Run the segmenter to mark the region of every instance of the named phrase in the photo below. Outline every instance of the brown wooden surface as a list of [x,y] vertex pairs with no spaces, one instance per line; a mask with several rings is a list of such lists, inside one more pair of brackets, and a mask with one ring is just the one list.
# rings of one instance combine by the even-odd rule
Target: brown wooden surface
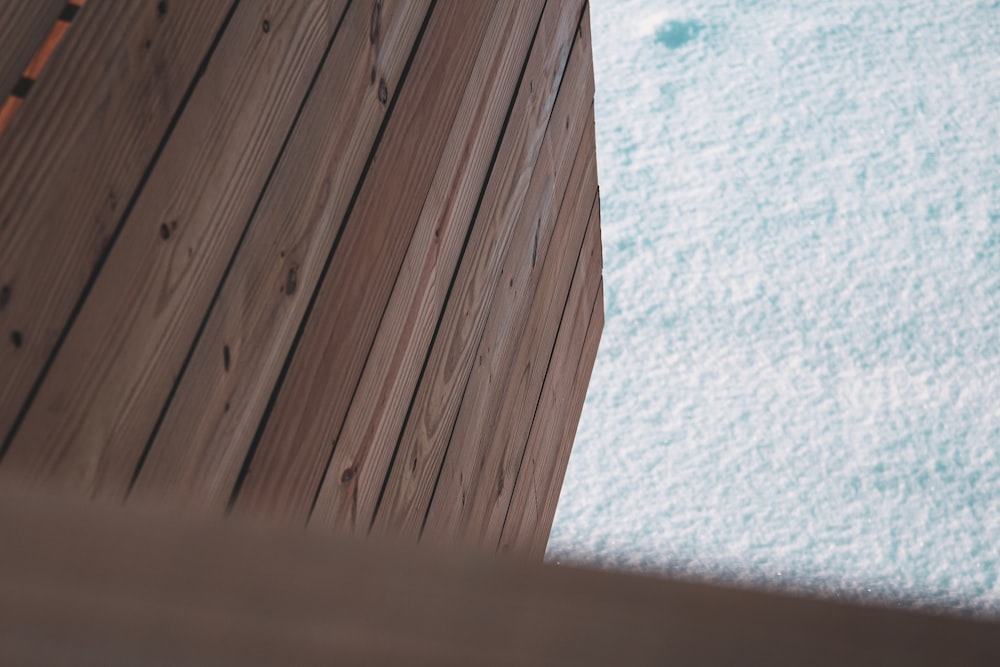
[[[562,323],[573,316],[567,301],[576,275],[589,274],[580,281],[593,280],[593,290],[587,297],[587,318],[602,267],[578,261],[587,226],[578,222],[588,219],[597,195],[597,178],[593,139],[586,139],[581,143],[553,235],[552,245],[559,250],[546,258],[527,315],[515,329],[513,358],[508,370],[494,381],[500,392],[490,401],[493,417],[479,433],[465,441],[454,438],[448,453],[470,452],[463,470],[457,474],[446,459],[427,519],[425,530],[449,540],[454,538],[492,550],[496,548],[543,382],[546,378],[554,342]],[[552,382],[568,389],[572,381],[559,369],[553,368]],[[464,484],[454,484],[464,475]]]
[[305,522],[324,474],[333,444],[329,434],[337,432],[346,413],[414,229],[432,183],[496,3],[476,2],[440,3],[434,9],[395,108],[338,245],[302,337],[319,343],[293,358],[235,504],[237,510]]
[[[501,273],[501,277],[463,396],[449,446],[427,518],[426,531],[439,536],[457,528],[457,520],[466,514],[467,497],[480,491],[477,464],[486,442],[493,437],[514,353],[524,335],[524,325],[534,299],[561,206],[567,193],[566,187],[580,148],[580,135],[589,124],[580,114],[572,114],[570,126],[557,122],[549,123],[532,179]],[[565,112],[592,98],[575,70],[582,69],[579,59],[571,58],[563,85],[566,95],[556,102],[553,118],[563,117]],[[563,233],[584,228],[579,221],[564,221]],[[554,255],[571,253],[556,241]],[[455,504],[450,506],[443,498],[450,498]],[[574,100],[573,90],[578,90],[578,98]]]
[[168,3],[92,2],[83,7],[13,121],[0,138],[0,289],[5,295],[0,315],[0,434],[5,440],[114,233],[117,225],[229,10],[229,3],[180,0]]
[[528,69],[539,74],[526,77],[528,92],[525,104],[515,104],[510,123],[514,131],[502,141],[494,173],[485,193],[481,213],[485,219],[477,222],[458,271],[453,292],[447,305],[411,408],[411,416],[405,426],[372,528],[378,532],[418,537],[428,507],[461,398],[474,358],[512,234],[526,195],[575,36],[582,5],[569,1],[561,3],[542,33],[551,37],[540,44],[546,49],[534,49]]
[[23,99],[15,96],[8,96],[4,102],[0,103],[0,133],[2,133],[12,120],[16,113],[23,104]]
[[579,356],[574,341],[579,339],[579,324],[569,331],[569,335],[558,339],[553,361],[564,369],[574,369],[575,375],[569,391],[553,385],[544,386],[523,458],[498,548],[501,553],[514,553],[540,559],[544,554],[581,412],[583,408],[604,321],[603,281],[599,286],[586,329]]
[[212,522],[193,522],[39,501],[21,502],[0,498],[0,532],[6,539],[0,554],[0,662],[13,665],[280,664],[448,665],[1000,665],[1000,624],[781,596],[766,593],[559,566],[494,560],[456,551],[417,551],[345,540],[306,531]]
[[41,48],[66,4],[66,0],[3,0],[0,4],[0,105],[6,99],[36,53]]
[[180,120],[172,133],[6,455],[4,471],[25,478],[53,479],[61,487],[78,484],[84,493],[123,500],[142,453],[242,233],[343,12],[345,0],[314,0],[270,6],[263,0],[240,2]]
[[[562,342],[574,349],[574,336],[585,334],[602,277],[601,253],[593,251],[602,242],[597,222],[589,225],[577,261],[564,261],[559,267],[551,302],[540,298],[533,304],[528,329],[531,333],[522,340],[537,340],[532,345],[520,345],[515,367],[516,372],[506,392],[500,420],[483,454],[485,463],[481,465],[488,481],[495,480],[496,492],[482,484],[461,534],[470,536],[486,549],[497,549],[508,512],[511,496],[517,482],[528,438],[535,419],[549,418],[548,412],[537,410],[544,383],[550,383],[552,392],[562,397],[571,396],[578,368],[584,363],[580,354],[571,355],[568,363],[561,361],[557,351],[558,336],[570,340]],[[552,411],[566,424],[571,420],[575,428],[581,411],[569,409],[565,400]],[[596,183],[596,165],[591,163],[591,176],[594,186],[590,212],[598,206]],[[586,198],[578,198],[575,209],[582,219],[588,219]],[[552,313],[562,312],[560,323],[553,323]],[[570,272],[573,280],[569,284],[562,282]]]
[[[395,91],[427,10],[427,2],[375,2],[370,0],[352,3],[256,214],[142,468],[131,496],[134,501],[160,500],[218,513],[224,510],[294,336],[308,304],[388,107],[379,98],[380,81],[387,80],[387,96]],[[378,26],[374,41],[370,29],[374,19]]]
[[[586,0],[432,2],[428,0],[305,0],[293,3],[101,0],[81,7],[57,47],[34,50],[39,77],[0,141],[0,485],[40,485],[79,497],[202,512],[270,517],[327,531],[394,534],[417,540],[429,515],[429,534],[496,547],[542,393],[566,401],[579,375],[568,363],[552,364],[572,279],[595,191],[592,58]],[[558,465],[569,421],[533,441],[542,461]],[[538,470],[536,476],[552,481],[558,471]],[[533,529],[551,519],[533,514]]]
[[[604,322],[603,282],[600,282],[589,319],[575,321],[568,333],[566,344],[571,348],[566,357],[557,357],[560,367],[553,363],[554,371],[574,378],[569,388],[550,386],[544,403],[540,402],[535,414],[538,424],[538,435],[528,441],[532,448],[532,486],[536,494],[537,501],[535,514],[537,518],[530,541],[525,534],[524,539],[513,538],[508,542],[513,545],[522,544],[529,548],[527,555],[538,558],[544,555],[581,413],[582,412]],[[520,506],[508,510],[507,518],[519,517]],[[581,352],[577,354],[576,340],[585,335]],[[590,252],[600,253],[599,245]],[[551,421],[557,428],[547,428]]]
[[[522,446],[528,433],[518,434],[514,425],[533,412],[533,400],[513,390],[514,378],[530,375],[539,364],[544,374],[561,307],[555,293],[561,291],[564,302],[588,215],[579,211],[576,202],[589,199],[588,210],[597,187],[592,118],[581,113],[566,114],[593,99],[593,85],[586,73],[589,53],[585,28],[579,32],[549,127],[553,143],[543,148],[543,156],[554,146],[558,151],[552,171],[546,174],[546,162],[540,159],[532,179],[532,191],[537,183],[554,182],[556,190],[541,201],[529,196],[501,271],[502,278],[496,292],[465,391],[424,528],[431,536],[456,536],[474,543],[484,540],[491,550],[496,547],[496,537],[484,539],[483,531],[492,507],[506,504],[515,476],[500,474],[497,456],[510,447]],[[529,362],[526,346],[536,350],[543,358]],[[547,335],[538,328],[547,326],[552,330]],[[565,118],[573,119],[572,124],[560,122]],[[527,322],[532,311],[534,324]]]
[[[433,183],[424,205],[340,434],[329,432],[321,435],[336,444],[310,519],[311,524],[330,526],[342,532],[367,533],[402,425],[469,229],[480,194],[488,177],[493,155],[541,14],[543,1],[499,4],[477,61]],[[302,341],[300,353],[308,351],[308,341]],[[323,345],[337,344],[323,335]]]
[[23,77],[32,81],[36,80],[41,74],[44,67],[52,56],[59,44],[68,31],[71,23],[61,18],[55,22],[41,46],[31,59],[23,73]]

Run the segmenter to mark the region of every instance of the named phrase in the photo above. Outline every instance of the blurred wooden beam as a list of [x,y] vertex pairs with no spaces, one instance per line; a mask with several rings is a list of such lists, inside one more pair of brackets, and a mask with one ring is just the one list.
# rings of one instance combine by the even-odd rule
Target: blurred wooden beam
[[0,498],[0,532],[5,538],[0,554],[0,662],[7,664],[385,664],[608,665],[661,664],[956,665],[1000,665],[1000,624],[796,598],[638,576],[491,559],[479,555],[349,541],[308,531],[234,522],[187,520],[37,498],[26,500],[8,494]]

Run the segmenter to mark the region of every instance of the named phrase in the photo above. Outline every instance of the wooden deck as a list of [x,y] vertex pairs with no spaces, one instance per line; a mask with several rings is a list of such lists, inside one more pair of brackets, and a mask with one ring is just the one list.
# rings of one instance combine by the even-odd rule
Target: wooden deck
[[58,1],[4,4],[0,12],[0,83],[5,100],[0,145],[0,481],[119,504],[164,506],[188,512],[252,516],[350,534],[386,533],[542,553],[603,323],[600,240],[593,120],[593,76],[588,11],[584,0],[469,1],[313,0],[277,3],[262,0]]

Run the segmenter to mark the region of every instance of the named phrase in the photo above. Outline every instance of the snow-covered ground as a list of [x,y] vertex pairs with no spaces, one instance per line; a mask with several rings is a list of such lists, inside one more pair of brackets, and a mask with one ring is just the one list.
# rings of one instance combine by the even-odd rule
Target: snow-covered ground
[[827,594],[905,598],[912,602],[1000,612],[1000,2],[913,0],[594,0],[591,7],[597,88],[596,111],[605,254],[606,328],[550,541],[548,558],[819,590]]

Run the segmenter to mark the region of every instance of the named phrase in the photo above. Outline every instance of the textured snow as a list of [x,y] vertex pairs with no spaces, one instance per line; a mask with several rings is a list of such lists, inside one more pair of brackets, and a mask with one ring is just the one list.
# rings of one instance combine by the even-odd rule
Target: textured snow
[[594,0],[592,8],[607,323],[549,544],[548,559],[814,590],[833,596],[894,598],[911,604],[948,605],[994,613],[1000,610],[1000,138],[1000,2],[871,1]]

